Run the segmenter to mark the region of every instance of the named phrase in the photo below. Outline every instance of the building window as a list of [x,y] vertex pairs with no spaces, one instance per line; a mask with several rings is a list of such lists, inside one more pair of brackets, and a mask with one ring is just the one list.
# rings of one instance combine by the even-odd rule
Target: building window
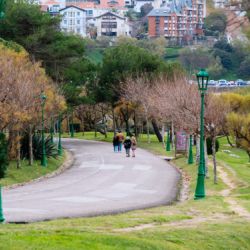
[[78,24],[80,24],[80,20],[78,18],[77,23]]
[[102,22],[101,25],[102,28],[106,28],[108,29],[111,28],[109,29],[116,28],[117,28],[117,23],[115,22]]
[[117,36],[117,32],[102,32],[101,35],[104,36]]
[[70,19],[69,22],[70,25],[75,25],[75,20],[74,19]]
[[69,17],[75,17],[75,12],[69,12]]
[[77,28],[77,32],[79,35],[80,31],[80,28]]
[[64,24],[66,25],[67,24],[67,20],[65,18],[64,20]]
[[88,10],[87,12],[88,16],[93,16],[93,10]]
[[80,16],[80,12],[77,12],[77,15]]

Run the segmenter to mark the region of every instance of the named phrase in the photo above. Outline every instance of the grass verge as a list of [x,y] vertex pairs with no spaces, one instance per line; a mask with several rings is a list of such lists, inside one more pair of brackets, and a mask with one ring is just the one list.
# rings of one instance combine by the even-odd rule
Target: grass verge
[[[7,169],[6,177],[0,180],[0,184],[3,186],[7,186],[19,183],[24,183],[34,179],[38,178],[54,171],[60,167],[63,163],[65,159],[65,158],[64,154],[62,157],[58,157],[57,159],[51,158],[48,159],[48,166],[46,167],[42,167],[40,163],[40,161],[34,161],[34,164],[30,167],[27,160],[23,160],[21,163],[21,168],[17,169],[15,161],[11,161]],[[1,250],[1,245],[0,248]]]

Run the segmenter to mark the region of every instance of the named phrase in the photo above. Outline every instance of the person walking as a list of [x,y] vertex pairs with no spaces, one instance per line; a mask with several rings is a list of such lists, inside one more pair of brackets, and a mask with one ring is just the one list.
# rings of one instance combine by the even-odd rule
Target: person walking
[[131,145],[132,145],[131,140],[129,136],[127,136],[123,144],[124,144],[124,147],[126,152],[126,156],[129,157],[130,157],[130,153]]
[[118,148],[118,152],[121,152],[122,150],[122,145],[124,140],[124,136],[122,132],[120,130],[117,135],[119,142]]
[[119,139],[117,135],[117,133],[116,133],[113,138],[113,142],[114,152],[118,152],[119,144]]
[[136,137],[133,135],[131,138],[131,145],[132,153],[132,157],[135,157],[135,152],[137,145]]

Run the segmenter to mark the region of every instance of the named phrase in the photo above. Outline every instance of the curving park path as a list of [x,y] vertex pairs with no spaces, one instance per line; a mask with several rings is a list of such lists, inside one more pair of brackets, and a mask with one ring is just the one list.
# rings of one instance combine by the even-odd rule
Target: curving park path
[[178,192],[178,183],[181,176],[176,169],[171,166],[165,161],[150,153],[141,149],[137,149],[137,155],[134,159],[125,157],[125,152],[119,153],[113,153],[111,144],[102,142],[86,141],[74,139],[63,139],[63,147],[72,152],[74,156],[74,163],[72,167],[61,174],[57,176],[34,183],[29,184],[9,190],[3,190],[3,209],[5,218],[7,222],[29,222],[65,218],[89,216],[118,213],[135,209],[146,208],[170,203],[175,200]]

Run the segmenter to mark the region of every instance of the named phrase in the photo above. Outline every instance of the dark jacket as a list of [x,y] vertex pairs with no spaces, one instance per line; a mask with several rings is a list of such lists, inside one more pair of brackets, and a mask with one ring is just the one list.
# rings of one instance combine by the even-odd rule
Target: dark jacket
[[114,136],[113,141],[113,146],[118,146],[119,144],[119,137],[118,136]]
[[132,142],[131,144],[131,139],[125,139],[124,144],[123,142],[124,146],[125,149],[131,148],[131,146]]

